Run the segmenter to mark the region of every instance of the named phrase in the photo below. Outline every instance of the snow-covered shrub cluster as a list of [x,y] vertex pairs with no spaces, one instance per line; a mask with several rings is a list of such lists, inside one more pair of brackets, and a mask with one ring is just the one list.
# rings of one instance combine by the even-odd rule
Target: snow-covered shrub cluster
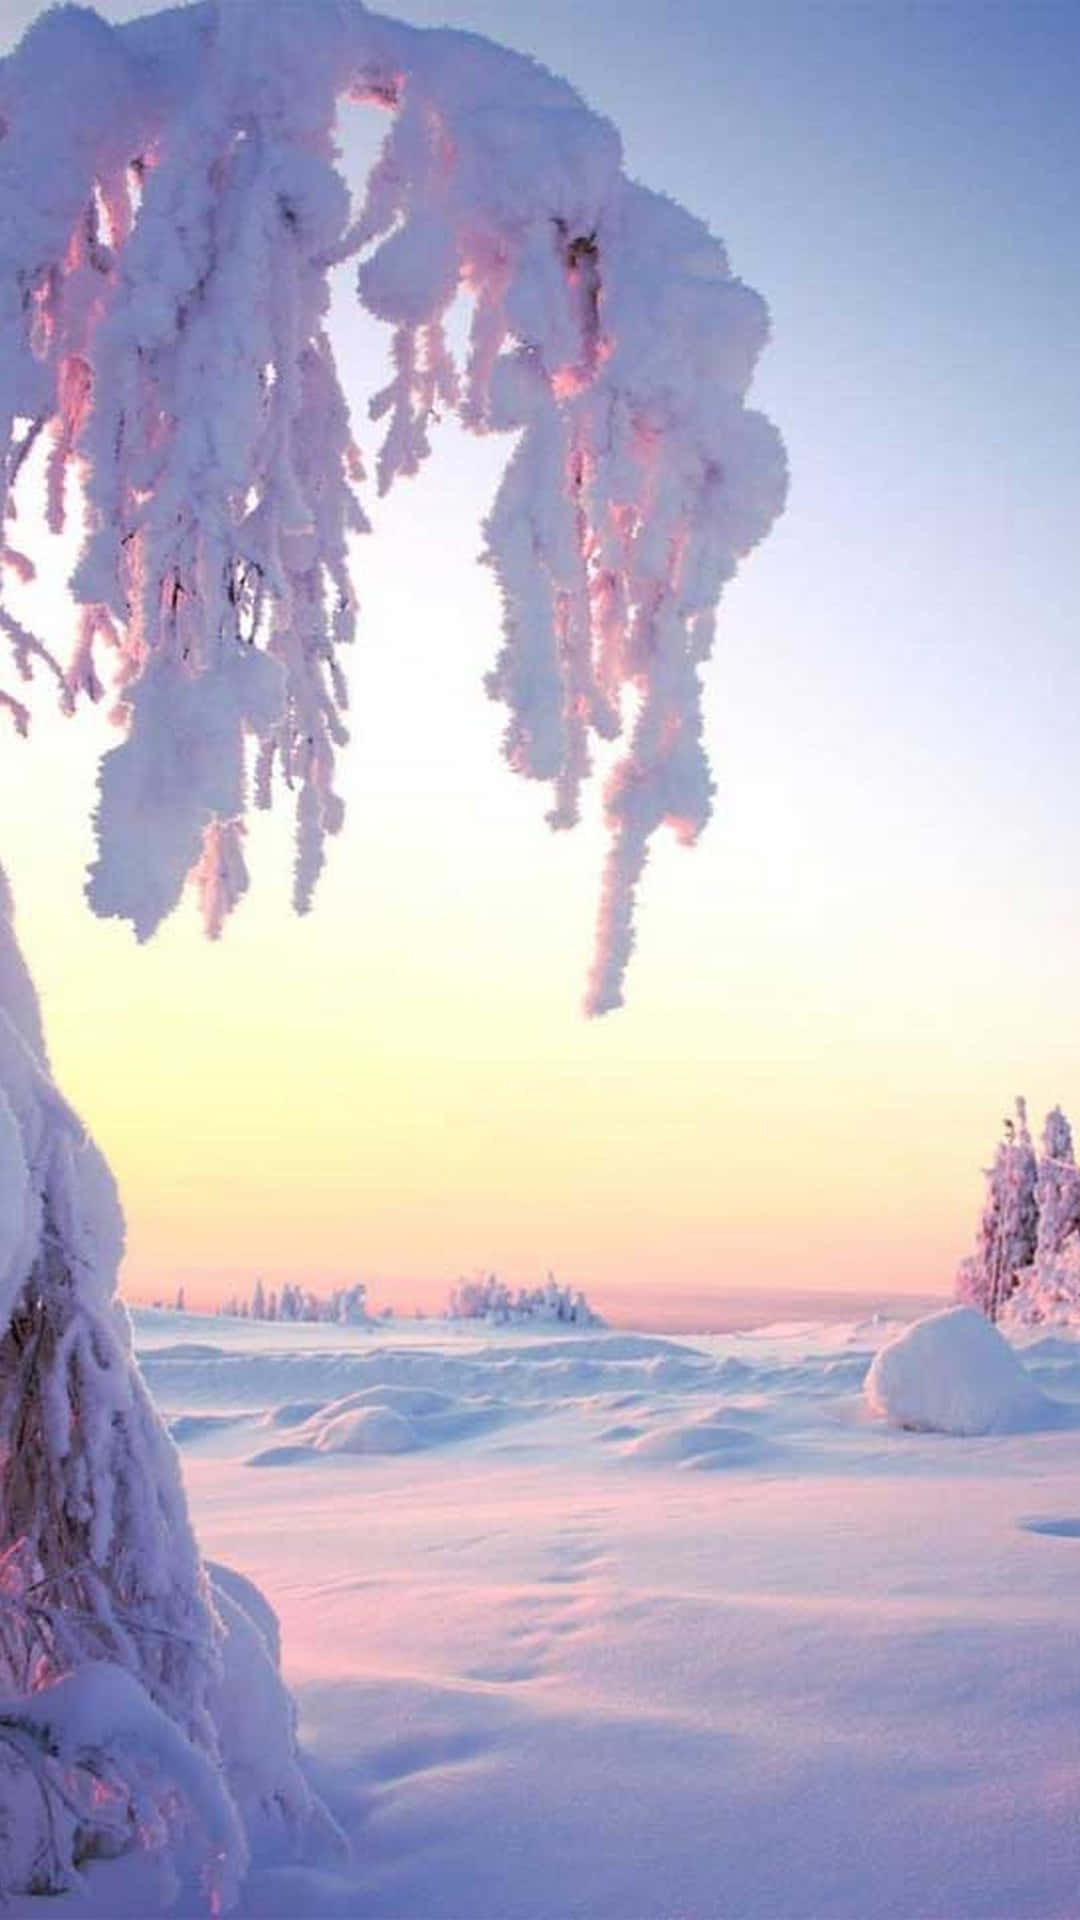
[[1047,1115],[1038,1155],[1029,1131],[1025,1101],[1016,1099],[1016,1119],[1007,1121],[991,1167],[986,1171],[987,1189],[975,1254],[962,1261],[957,1273],[956,1298],[996,1321],[1006,1320],[1018,1324],[1039,1324],[1050,1321],[1080,1323],[1080,1172],[1077,1168],[1070,1124],[1058,1106]]
[[[385,427],[375,466],[380,490],[419,468],[438,412],[453,408],[471,429],[518,436],[485,532],[503,603],[503,643],[488,690],[509,709],[505,754],[516,771],[553,784],[552,826],[573,825],[593,739],[629,738],[605,795],[612,840],[589,1003],[594,1012],[620,1004],[636,889],[651,836],[663,823],[690,844],[708,820],[713,787],[701,740],[700,681],[721,590],[783,506],[786,467],[777,433],[744,400],[769,325],[763,300],[731,274],[724,248],[696,218],[625,177],[617,132],[544,68],[469,35],[404,27],[343,0],[220,0],[110,26],[80,7],[48,11],[0,69],[0,563],[23,578],[33,569],[13,526],[34,446],[46,447],[49,522],[63,526],[73,474],[85,489],[86,539],[71,585],[83,613],[76,655],[65,666],[6,609],[0,615],[19,673],[52,672],[64,706],[113,684],[123,739],[102,764],[91,903],[149,936],[192,876],[213,934],[247,888],[242,820],[281,780],[297,805],[296,906],[305,909],[343,808],[334,788],[334,754],[346,738],[342,649],[355,630],[349,537],[367,529],[358,494],[363,474],[325,325],[330,269],[354,258],[360,302],[392,329],[392,376],[368,410]],[[343,96],[390,114],[389,130],[357,213],[336,163],[335,114]],[[472,306],[464,364],[454,363],[444,323],[459,294]],[[22,729],[28,712],[11,692],[2,696]],[[245,768],[246,742],[257,752],[252,795]]]
[[232,1295],[217,1311],[222,1315],[263,1321],[318,1322],[342,1325],[368,1325],[372,1323],[367,1307],[367,1289],[365,1283],[359,1282],[322,1296],[291,1283],[286,1283],[279,1292],[265,1289],[261,1279],[256,1279],[249,1301]]
[[453,1320],[484,1320],[494,1324],[547,1323],[597,1327],[604,1323],[590,1307],[582,1291],[559,1285],[550,1273],[544,1285],[530,1289],[520,1288],[515,1292],[495,1275],[460,1281],[450,1293],[446,1316]]

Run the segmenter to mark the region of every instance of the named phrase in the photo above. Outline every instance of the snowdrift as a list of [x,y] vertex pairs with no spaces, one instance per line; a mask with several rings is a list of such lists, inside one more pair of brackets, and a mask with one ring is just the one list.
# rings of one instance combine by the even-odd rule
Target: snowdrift
[[[1023,1350],[1024,1372],[1048,1396],[1038,1432],[992,1441],[897,1434],[867,1417],[862,1391],[874,1354],[888,1343],[940,1394],[965,1372],[953,1315],[922,1327],[914,1359],[897,1322],[777,1328],[678,1340],[618,1331],[550,1336],[416,1322],[373,1329],[198,1320],[135,1312],[136,1343],[174,1427],[228,1642],[222,1720],[236,1719],[227,1783],[251,1840],[252,1862],[233,1920],[413,1916],[427,1920],[647,1920],[723,1914],[785,1920],[1062,1920],[1077,1913],[1080,1646],[1070,1605],[1080,1552],[1080,1342],[1045,1336]],[[271,1691],[279,1635],[268,1601],[280,1614],[286,1673],[299,1710],[304,1766],[351,1843],[350,1855],[283,1846],[276,1794],[298,1791],[290,1722]],[[87,1901],[25,1902],[10,1920],[149,1920],[159,1905],[131,1889],[132,1861],[91,1863]],[[249,1621],[238,1629],[222,1598],[221,1557],[241,1565],[260,1592],[228,1575],[224,1590]],[[405,1421],[417,1444],[396,1454],[365,1444],[394,1432],[389,1413]],[[331,1451],[318,1437],[347,1438],[356,1414],[364,1451]],[[978,1324],[970,1335],[1001,1358],[998,1338]],[[196,1920],[197,1890],[170,1910]]]
[[922,1318],[880,1349],[865,1380],[865,1396],[870,1409],[896,1426],[914,1430],[969,1435],[1023,1431],[1057,1423],[1059,1408],[1040,1391],[1007,1341],[987,1319],[969,1307],[961,1306]]

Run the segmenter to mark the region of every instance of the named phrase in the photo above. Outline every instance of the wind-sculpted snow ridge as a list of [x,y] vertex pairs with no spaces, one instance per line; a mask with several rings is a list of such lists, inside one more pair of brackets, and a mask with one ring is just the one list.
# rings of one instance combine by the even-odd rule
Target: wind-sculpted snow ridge
[[938,1433],[995,1434],[1080,1427],[1080,1346],[1043,1340],[1019,1356],[981,1316],[961,1308],[904,1326],[882,1319],[836,1328],[797,1323],[751,1334],[678,1338],[611,1330],[537,1338],[520,1326],[470,1340],[454,1322],[425,1322],[409,1330],[343,1331],[310,1345],[312,1329],[220,1322],[221,1342],[168,1339],[168,1315],[135,1313],[142,1365],[157,1402],[168,1410],[172,1437],[192,1460],[222,1456],[260,1468],[337,1471],[349,1457],[363,1474],[450,1449],[461,1463],[506,1455],[542,1462],[569,1446],[578,1462],[637,1472],[802,1471],[826,1458],[835,1472],[872,1452],[876,1470],[897,1470],[892,1444],[874,1439],[866,1408],[896,1426]]
[[451,1449],[469,1459],[507,1454],[543,1459],[571,1441],[576,1456],[638,1470],[745,1471],[784,1460],[820,1422],[820,1406],[845,1404],[853,1429],[861,1419],[862,1391],[875,1342],[887,1337],[887,1326],[853,1330],[839,1351],[817,1331],[695,1341],[615,1331],[537,1339],[521,1328],[505,1329],[496,1339],[468,1341],[453,1323],[427,1323],[405,1338],[382,1330],[313,1347],[287,1326],[224,1326],[220,1348],[198,1341],[168,1342],[163,1316],[135,1315],[143,1365],[157,1401],[171,1411],[171,1434],[192,1459],[223,1453],[256,1468],[316,1468],[336,1456],[352,1456],[367,1474],[381,1461]]
[[715,1361],[684,1343],[647,1336],[614,1334],[580,1337],[569,1331],[562,1339],[479,1345],[461,1350],[448,1326],[443,1335],[404,1344],[380,1341],[360,1347],[342,1342],[313,1350],[279,1345],[253,1333],[245,1347],[223,1342],[219,1349],[200,1342],[142,1348],[141,1365],[158,1405],[184,1412],[210,1404],[219,1409],[299,1407],[298,1424],[332,1402],[344,1407],[369,1394],[406,1410],[409,1414],[440,1412],[446,1395],[458,1406],[469,1397],[515,1406],[559,1402],[603,1389],[621,1392],[633,1387],[670,1392],[716,1380],[732,1363]]
[[[33,569],[13,536],[18,483],[38,442],[45,446],[49,524],[63,526],[70,470],[84,481],[88,534],[71,586],[83,616],[77,649],[66,667],[7,610],[0,614],[20,675],[51,671],[64,705],[113,685],[125,738],[103,761],[90,900],[148,937],[193,876],[213,935],[245,890],[246,737],[257,742],[254,804],[268,806],[276,775],[296,797],[295,905],[304,911],[343,808],[332,784],[347,700],[340,655],[356,623],[347,542],[367,524],[357,496],[362,472],[325,327],[330,268],[356,257],[360,302],[392,328],[392,378],[369,408],[386,425],[375,468],[380,491],[421,464],[438,411],[453,408],[470,428],[518,436],[485,532],[503,603],[503,645],[487,689],[510,709],[504,751],[514,770],[553,784],[552,826],[573,825],[594,739],[630,738],[605,790],[611,841],[588,1009],[617,1007],[633,939],[633,903],[651,835],[664,823],[689,845],[709,818],[712,784],[701,738],[700,681],[720,591],[783,506],[786,467],[777,433],[744,399],[768,327],[764,302],[731,274],[723,246],[690,214],[625,178],[617,133],[544,68],[471,35],[403,27],[346,0],[221,0],[110,27],[84,9],[50,11],[0,69],[0,559],[23,578]],[[335,113],[344,96],[394,116],[357,217],[336,164]],[[460,293],[473,304],[465,365],[454,364],[443,323]],[[3,694],[21,730],[28,710]]]

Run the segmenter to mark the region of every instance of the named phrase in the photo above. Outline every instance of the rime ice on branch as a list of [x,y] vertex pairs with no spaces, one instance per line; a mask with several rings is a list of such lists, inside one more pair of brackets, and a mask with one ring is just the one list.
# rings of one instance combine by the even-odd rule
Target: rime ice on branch
[[[616,132],[543,68],[470,35],[405,28],[345,0],[219,0],[112,27],[75,8],[45,16],[0,71],[0,426],[4,559],[25,572],[13,522],[20,470],[45,436],[50,523],[63,523],[66,469],[76,464],[86,489],[89,534],[71,586],[83,613],[76,657],[65,670],[8,615],[0,613],[21,674],[47,662],[66,702],[114,683],[126,737],[103,761],[92,904],[149,935],[194,874],[213,933],[244,890],[245,736],[256,736],[255,804],[266,806],[276,777],[297,796],[296,905],[305,908],[342,806],[333,789],[334,750],[345,740],[340,649],[354,634],[346,539],[365,525],[356,492],[361,473],[325,327],[330,266],[356,255],[361,303],[392,327],[393,378],[369,409],[385,426],[376,469],[380,489],[420,466],[437,409],[454,407],[471,428],[519,435],[485,532],[503,603],[503,645],[487,688],[510,709],[504,751],[515,771],[553,783],[552,825],[574,824],[593,737],[629,737],[605,794],[612,841],[588,1003],[594,1013],[618,1005],[632,941],[634,896],[652,833],[665,822],[689,844],[709,818],[712,786],[701,739],[700,680],[721,588],[782,507],[786,472],[777,434],[743,402],[768,323],[762,300],[731,275],[723,248],[696,219],[624,177]],[[393,116],[357,218],[336,165],[335,111],[341,97],[370,102]],[[454,365],[443,322],[460,292],[473,302],[466,364]]]

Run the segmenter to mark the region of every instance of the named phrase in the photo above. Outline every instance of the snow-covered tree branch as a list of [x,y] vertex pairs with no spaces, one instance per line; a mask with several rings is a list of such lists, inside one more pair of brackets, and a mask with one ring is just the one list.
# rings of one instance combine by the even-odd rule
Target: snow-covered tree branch
[[[246,737],[255,739],[252,799],[265,807],[278,781],[296,797],[296,906],[308,907],[328,835],[342,824],[333,761],[346,736],[342,653],[356,622],[348,540],[367,525],[358,499],[362,472],[326,329],[329,269],[355,257],[360,302],[392,328],[393,377],[369,408],[384,425],[375,468],[380,489],[420,466],[438,409],[453,407],[471,428],[518,436],[485,532],[503,603],[503,644],[487,687],[509,709],[504,752],[515,771],[552,783],[551,824],[573,825],[594,739],[628,738],[604,800],[612,838],[588,1008],[618,1006],[633,938],[633,902],[652,834],[664,823],[692,843],[709,817],[712,786],[702,742],[700,679],[721,588],[782,507],[786,472],[777,434],[744,400],[768,323],[763,301],[731,274],[723,248],[694,217],[624,176],[617,133],[543,68],[470,35],[406,28],[347,0],[218,0],[111,27],[76,7],[46,14],[0,71],[0,454],[3,560],[21,574],[32,565],[15,522],[34,445],[46,443],[49,524],[63,525],[72,467],[84,486],[88,530],[71,589],[83,612],[75,657],[67,663],[0,610],[19,676],[50,671],[65,703],[112,688],[125,738],[103,762],[91,902],[148,937],[193,875],[213,934],[245,889]],[[343,97],[389,112],[390,126],[357,213],[338,168],[334,115]],[[472,303],[468,353],[454,365],[444,323],[459,295]],[[4,698],[21,728],[27,711],[11,689]]]

